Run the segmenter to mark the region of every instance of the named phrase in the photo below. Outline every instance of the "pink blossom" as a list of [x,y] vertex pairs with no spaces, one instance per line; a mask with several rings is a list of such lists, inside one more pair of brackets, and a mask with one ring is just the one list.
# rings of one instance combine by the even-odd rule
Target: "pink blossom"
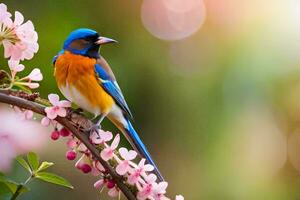
[[1,13],[0,18],[0,26],[1,24],[0,34],[1,38],[0,43],[2,43],[4,47],[4,54],[5,58],[9,58],[12,60],[18,60],[31,59],[36,52],[37,52],[39,47],[37,42],[38,36],[31,21],[24,22],[24,17],[20,12],[16,11],[15,14],[15,19],[13,23],[10,18],[11,14],[6,11],[7,9],[5,5],[1,3],[0,9]]
[[154,183],[153,185],[153,189],[152,196],[153,196],[155,200],[159,200],[167,198],[163,195],[166,193],[166,188],[168,187],[168,183],[166,182],[161,182],[159,183]]
[[1,3],[0,6],[0,25],[1,23],[6,24],[11,24],[11,19],[10,19],[12,15],[7,10],[7,6],[5,4]]
[[29,151],[35,151],[43,147],[47,141],[46,134],[47,130],[42,127],[37,123],[35,121],[21,120],[18,113],[12,112],[12,109],[7,109],[3,106],[1,106],[0,111],[0,119],[1,123],[0,130],[0,171],[5,171],[9,170],[13,159],[17,155],[26,153]]
[[103,160],[107,161],[113,157],[114,153],[114,151],[117,147],[119,143],[120,139],[120,138],[119,134],[117,134],[112,143],[111,146],[109,146],[102,150],[100,154]]
[[146,161],[143,157],[139,163],[137,167],[138,168],[132,169],[130,169],[129,172],[130,174],[128,178],[128,183],[133,185],[137,183],[139,180],[141,175],[142,175],[146,172],[148,172],[153,171],[154,167],[150,164],[146,164],[145,166],[145,161]]
[[119,163],[116,168],[116,172],[120,175],[124,175],[125,174],[129,171],[130,167],[129,161],[134,160],[137,155],[137,153],[133,150],[128,151],[126,148],[123,147],[119,149],[120,156],[124,159],[124,160]]
[[13,73],[19,72],[24,70],[25,66],[23,64],[19,64],[19,61],[11,60],[9,60],[8,63],[8,65],[11,71],[15,72]]
[[28,78],[30,81],[41,81],[43,78],[43,76],[40,70],[41,69],[35,68],[34,68],[30,74],[26,77],[24,79]]
[[53,106],[51,107],[46,107],[45,110],[46,113],[48,118],[50,119],[54,119],[58,116],[63,117],[65,117],[67,113],[65,108],[71,106],[71,104],[70,102],[65,100],[59,101],[59,96],[56,94],[50,94],[49,93],[48,98],[50,102]]
[[108,131],[104,131],[100,129],[99,128],[98,133],[94,132],[90,135],[90,138],[93,144],[104,144],[102,143],[107,142],[109,141],[113,138],[113,134],[112,133]]
[[147,176],[145,180],[146,180],[147,184],[145,184],[142,188],[137,194],[137,196],[138,200],[144,200],[146,199],[152,194],[153,190],[153,185],[154,185],[157,178],[156,175],[152,174],[151,174]]

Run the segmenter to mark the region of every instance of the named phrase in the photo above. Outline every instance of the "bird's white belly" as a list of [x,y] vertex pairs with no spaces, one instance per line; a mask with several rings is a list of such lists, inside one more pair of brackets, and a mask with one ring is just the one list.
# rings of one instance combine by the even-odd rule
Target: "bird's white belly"
[[66,86],[63,86],[59,87],[60,90],[63,95],[70,101],[74,103],[80,107],[81,108],[89,112],[94,114],[96,116],[100,115],[101,113],[100,107],[96,107],[92,105],[91,104],[85,96],[80,93],[82,92],[78,91],[75,87],[69,86],[67,83]]

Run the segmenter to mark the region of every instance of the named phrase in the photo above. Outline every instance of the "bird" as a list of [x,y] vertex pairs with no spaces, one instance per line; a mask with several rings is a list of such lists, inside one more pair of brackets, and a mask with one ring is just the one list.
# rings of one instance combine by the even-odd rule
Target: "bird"
[[115,76],[111,68],[108,63],[100,53],[100,49],[104,44],[117,43],[116,40],[106,37],[101,36],[97,31],[87,28],[80,28],[71,32],[64,42],[62,50],[53,58],[52,62],[54,66],[54,75],[59,89],[66,98],[80,107],[80,108],[93,114],[99,119],[96,124],[89,128],[91,132],[96,131],[101,127],[101,123],[104,118],[108,118],[124,135],[135,151],[149,163],[154,167],[154,172],[161,181],[165,181],[163,177],[151,156],[145,145],[133,127],[131,120],[133,117],[122,92],[118,84]]

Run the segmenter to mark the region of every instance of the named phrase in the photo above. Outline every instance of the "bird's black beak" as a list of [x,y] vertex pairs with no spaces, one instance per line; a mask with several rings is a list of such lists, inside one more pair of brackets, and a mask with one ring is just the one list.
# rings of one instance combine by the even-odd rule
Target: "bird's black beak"
[[98,45],[99,45],[111,43],[118,43],[116,40],[105,37],[100,37],[102,36],[98,37],[98,40],[94,43]]

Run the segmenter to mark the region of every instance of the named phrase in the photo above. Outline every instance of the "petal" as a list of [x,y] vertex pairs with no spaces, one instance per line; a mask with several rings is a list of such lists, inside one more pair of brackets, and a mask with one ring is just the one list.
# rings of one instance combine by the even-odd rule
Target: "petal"
[[26,67],[22,64],[18,64],[20,65],[16,66],[14,71],[19,72],[24,70],[25,68]]
[[112,149],[116,149],[120,141],[120,136],[121,135],[117,134],[112,143],[111,146]]
[[156,181],[157,180],[157,176],[154,174],[149,174],[146,178],[147,183],[152,183]]
[[93,176],[97,176],[97,177],[103,174],[102,173],[102,172],[97,169],[94,167],[92,167],[92,169],[91,173]]
[[57,114],[53,108],[54,107],[46,107],[45,110],[46,113],[48,118],[51,119],[55,119],[57,116]]
[[158,183],[155,188],[155,192],[159,194],[165,194],[166,192],[166,188],[168,187],[168,183],[164,181],[159,183]]
[[184,197],[181,195],[176,195],[175,200],[184,200]]
[[19,66],[19,61],[11,60],[11,58],[8,62],[8,65],[11,70],[14,70],[15,69],[18,64]]
[[127,160],[128,151],[127,148],[123,147],[122,146],[119,150],[119,152],[122,158],[126,160]]
[[154,167],[150,164],[146,164],[144,167],[144,171],[153,171],[154,169]]
[[98,189],[102,187],[103,186],[105,181],[103,180],[105,179],[101,179],[97,181],[94,183],[94,188]]
[[73,148],[77,147],[77,140],[72,138],[68,140],[67,143],[68,148],[74,149]]
[[106,147],[108,148],[103,149],[100,154],[100,156],[101,156],[103,160],[107,161],[113,157],[113,152],[111,148],[110,147]]
[[57,115],[61,117],[65,117],[67,114],[66,109],[61,107],[60,106],[58,110],[56,110]]
[[33,115],[33,112],[31,110],[27,110],[24,112],[25,118],[25,119],[30,120],[28,119],[32,119]]
[[59,100],[59,96],[56,94],[50,94],[49,93],[48,98],[51,104],[56,106],[58,104]]
[[145,164],[146,159],[144,158],[142,158],[139,163],[138,166],[139,168],[143,168]]
[[121,162],[118,166],[117,164],[116,171],[119,175],[123,175],[127,173],[129,168],[129,163],[126,161]]
[[41,124],[44,126],[49,126],[50,123],[50,119],[48,117],[44,117],[43,119],[42,117]]
[[29,83],[27,84],[26,84],[29,88],[34,89],[38,88],[39,87],[39,83]]
[[14,24],[16,25],[20,25],[24,22],[24,18],[22,14],[20,12],[16,11],[15,13],[15,17]]
[[37,81],[41,81],[43,78],[43,76],[40,70],[41,69],[35,68],[34,68],[31,73],[27,76],[30,80]]
[[136,174],[133,174],[129,175],[129,176],[127,180],[128,183],[132,185],[133,185],[138,182],[139,176],[134,175]]
[[100,136],[102,140],[106,142],[111,140],[113,138],[113,134],[112,133],[108,131],[104,132],[105,131],[101,131],[99,132],[99,136]]
[[71,102],[66,100],[63,100],[58,102],[58,106],[63,107],[71,107]]
[[108,191],[108,195],[111,197],[117,197],[119,194],[119,192],[115,187],[113,188]]
[[93,132],[90,136],[90,140],[91,140],[93,144],[99,144],[103,142],[103,141],[98,135],[96,132]]
[[136,158],[137,154],[137,152],[133,150],[130,150],[128,153],[127,160],[132,160]]
[[128,151],[126,148],[123,147],[119,149],[119,152],[122,158],[126,160],[133,160],[137,155],[137,153],[133,150]]

